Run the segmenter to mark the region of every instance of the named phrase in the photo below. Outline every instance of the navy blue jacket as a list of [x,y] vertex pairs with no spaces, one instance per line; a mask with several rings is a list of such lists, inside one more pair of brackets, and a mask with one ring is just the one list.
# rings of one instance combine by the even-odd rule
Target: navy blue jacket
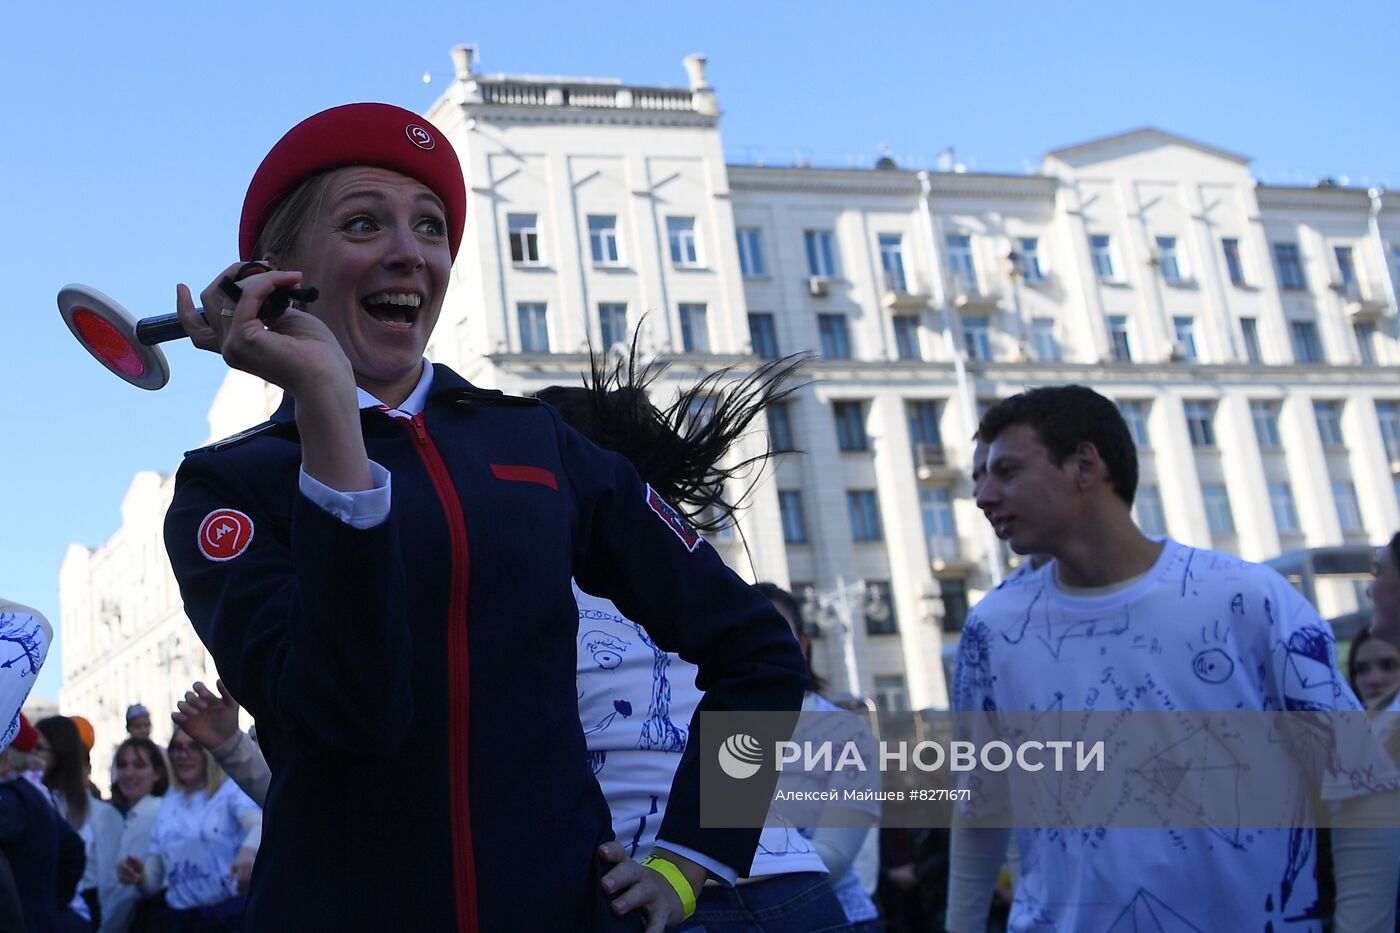
[[82,920],[67,908],[86,866],[83,841],[60,815],[45,794],[21,777],[0,783],[0,850],[8,861],[18,891],[26,929],[31,933],[71,933],[87,928]]
[[[577,613],[569,578],[646,624],[657,644],[698,664],[705,709],[799,709],[805,677],[803,659],[782,618],[648,491],[626,459],[590,444],[543,404],[476,388],[438,365],[424,412],[408,422],[369,408],[360,413],[369,456],[392,473],[391,518],[374,528],[358,531],[322,510],[297,491],[301,452],[289,398],[266,425],[186,456],[166,522],[166,543],[188,614],[232,692],[254,717],[273,774],[247,915],[251,930],[640,930],[639,918],[613,918],[598,882],[607,869],[594,850],[612,835],[608,810],[586,761],[575,687]],[[699,828],[696,749],[684,756],[660,836],[747,872],[759,831]]]

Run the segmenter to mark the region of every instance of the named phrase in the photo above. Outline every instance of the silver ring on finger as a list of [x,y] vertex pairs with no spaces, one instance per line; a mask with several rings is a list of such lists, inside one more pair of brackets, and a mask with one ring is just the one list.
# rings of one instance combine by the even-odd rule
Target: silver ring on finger
[[234,308],[230,307],[225,307],[221,309],[220,313],[221,317],[230,318],[234,316]]

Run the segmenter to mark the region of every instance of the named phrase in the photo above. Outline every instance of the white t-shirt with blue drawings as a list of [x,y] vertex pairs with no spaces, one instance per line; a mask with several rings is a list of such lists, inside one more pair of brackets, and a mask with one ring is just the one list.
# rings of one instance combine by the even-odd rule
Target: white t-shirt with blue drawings
[[[1083,597],[1068,596],[1055,583],[1053,564],[1007,581],[975,607],[966,624],[958,653],[953,705],[960,710],[1035,711],[1209,711],[1360,710],[1339,669],[1331,629],[1287,581],[1272,570],[1224,554],[1194,549],[1168,539],[1158,561],[1146,575],[1118,593]],[[1312,829],[1024,829],[1017,832],[1022,871],[1008,929],[1017,931],[1271,931],[1321,930],[1316,879],[1316,835]],[[1363,792],[1339,781],[1324,786],[1324,797],[1341,798]]]
[[245,834],[239,822],[240,815],[259,806],[231,781],[226,779],[211,797],[203,790],[188,795],[173,788],[163,796],[152,833],[149,855],[161,857],[165,869],[167,902],[172,908],[186,909],[217,904],[237,894],[236,883],[229,874]]
[[[584,731],[590,764],[611,810],[615,835],[631,857],[642,857],[653,848],[692,718],[703,694],[695,685],[696,666],[658,648],[641,626],[624,616],[610,600],[589,595],[574,585],[579,611],[577,682],[580,721]],[[798,872],[828,872],[817,853],[795,827],[764,827],[749,877]]]

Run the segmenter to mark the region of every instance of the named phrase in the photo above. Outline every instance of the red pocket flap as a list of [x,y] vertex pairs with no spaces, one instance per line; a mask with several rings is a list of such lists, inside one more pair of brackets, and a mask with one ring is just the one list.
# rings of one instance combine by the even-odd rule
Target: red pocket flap
[[491,464],[490,468],[496,478],[501,480],[534,483],[545,486],[557,492],[558,488],[556,476],[552,471],[538,467],[526,465],[513,465]]

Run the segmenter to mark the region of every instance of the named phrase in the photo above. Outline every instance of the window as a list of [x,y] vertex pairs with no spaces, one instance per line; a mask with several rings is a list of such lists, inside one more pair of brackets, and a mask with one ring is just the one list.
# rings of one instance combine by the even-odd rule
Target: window
[[906,712],[909,708],[903,675],[875,675],[874,680],[874,699],[878,710],[888,712]]
[[1269,486],[1269,494],[1271,507],[1277,530],[1279,534],[1297,534],[1301,530],[1290,486],[1285,482],[1271,482]]
[[1266,450],[1278,450],[1281,446],[1281,439],[1278,426],[1281,407],[1280,402],[1271,400],[1250,400],[1250,410],[1256,436],[1260,448]]
[[1100,280],[1113,280],[1115,276],[1111,251],[1110,237],[1107,235],[1093,234],[1089,236],[1091,258],[1095,274]]
[[590,215],[587,220],[591,253],[593,263],[599,265],[619,265],[620,259],[616,220],[615,215]]
[[885,289],[898,292],[908,292],[902,255],[902,236],[898,234],[878,234],[878,242]]
[[1167,534],[1166,519],[1159,488],[1154,484],[1141,484],[1138,490],[1134,509],[1137,522],[1141,530],[1148,535],[1162,536]]
[[949,634],[960,632],[964,627],[969,608],[966,581],[961,579],[944,579],[939,581],[940,597],[943,609],[942,631]]
[[695,221],[693,217],[667,217],[668,239],[672,264],[677,267],[695,267],[700,265],[695,232]]
[[778,493],[784,542],[794,544],[804,543],[808,541],[802,507],[801,494],[799,490],[783,490]]
[[1376,324],[1372,322],[1357,322],[1352,326],[1357,343],[1360,360],[1364,365],[1374,365],[1378,362],[1375,347],[1378,330]]
[[1184,283],[1178,254],[1176,237],[1160,237],[1155,237],[1160,272],[1164,281],[1171,285],[1180,285]]
[[625,303],[601,303],[598,307],[600,335],[604,352],[618,343],[627,344],[629,336]]
[[847,495],[848,510],[853,539],[857,541],[882,541],[882,533],[878,510],[878,503],[875,490],[848,490]]
[[1246,285],[1238,238],[1224,238],[1221,242],[1229,279],[1233,286],[1242,287]]
[[1196,361],[1198,357],[1197,348],[1194,331],[1195,323],[1193,316],[1177,316],[1172,319],[1177,346],[1173,348],[1175,352],[1179,352],[1179,358],[1188,361]]
[[979,293],[975,263],[972,252],[970,236],[965,234],[950,234],[945,237],[948,266],[953,285],[953,292],[963,294],[975,294]]
[[791,421],[791,412],[790,403],[780,402],[769,405],[766,409],[770,444],[773,451],[778,452],[795,451],[794,437]]
[[1120,401],[1117,405],[1123,417],[1135,445],[1139,448],[1150,448],[1150,438],[1147,423],[1150,402],[1142,400]]
[[1017,250],[1015,254],[1015,261],[1017,269],[1027,284],[1044,284],[1046,278],[1040,258],[1038,238],[1032,237],[1017,238]]
[[1213,402],[1204,400],[1194,400],[1183,403],[1192,447],[1214,447],[1216,443],[1213,425],[1214,406]]
[[986,317],[970,316],[961,319],[963,331],[965,351],[970,359],[979,360],[992,360],[992,351],[989,322]]
[[1315,419],[1320,438],[1324,447],[1333,448],[1340,448],[1345,446],[1341,422],[1341,403],[1336,401],[1320,401],[1314,400],[1313,404]]
[[1294,321],[1290,323],[1292,341],[1295,358],[1298,363],[1310,364],[1324,362],[1316,324],[1309,321]]
[[922,360],[920,341],[919,317],[907,315],[895,315],[892,320],[895,336],[897,356],[899,360]]
[[926,449],[937,448],[941,453],[942,445],[939,425],[940,405],[937,401],[906,401],[906,417],[910,439],[914,449],[914,456],[916,465],[926,462],[921,457],[921,448]]
[[1212,535],[1236,535],[1236,529],[1227,489],[1223,484],[1202,484],[1202,491],[1209,528]]
[[1128,331],[1127,316],[1113,315],[1108,317],[1108,321],[1113,359],[1116,361],[1125,362],[1131,361],[1132,357]]
[[833,415],[837,432],[838,448],[843,451],[852,452],[865,451],[869,449],[865,430],[863,404],[859,402],[845,401],[833,403]]
[[1334,246],[1334,255],[1337,267],[1339,292],[1347,296],[1354,296],[1357,291],[1358,282],[1352,246]]
[[1242,317],[1240,321],[1247,362],[1258,363],[1262,362],[1262,356],[1258,333],[1257,320],[1251,317]]
[[539,236],[536,214],[509,214],[508,219],[508,231],[512,262],[521,265],[533,265],[541,263],[539,244]]
[[1353,483],[1348,481],[1333,481],[1332,488],[1341,530],[1345,533],[1361,532],[1365,530],[1361,515],[1356,491]]
[[1294,243],[1273,243],[1272,248],[1275,266],[1280,288],[1287,290],[1303,290],[1306,286],[1298,245]]
[[852,354],[846,318],[845,314],[819,314],[818,319],[821,356],[827,359],[850,359]]
[[866,581],[863,609],[867,635],[897,635],[898,629],[888,581]]
[[1033,318],[1030,323],[1030,336],[1032,348],[1036,359],[1046,361],[1060,361],[1060,350],[1055,334],[1055,320],[1048,318]]
[[529,353],[536,352],[550,352],[546,308],[545,303],[519,303],[517,307],[521,352]]
[[952,503],[951,490],[945,486],[921,487],[919,494],[922,522],[931,561],[955,559],[960,556],[960,548]]
[[709,353],[710,349],[706,304],[701,303],[681,303],[678,308],[681,327],[683,350],[689,353]]
[[766,359],[773,359],[779,355],[775,319],[773,313],[759,312],[751,312],[748,316],[752,347],[755,354]]
[[740,228],[735,231],[740,261],[741,273],[745,278],[760,277],[766,275],[766,270],[761,243],[760,232],[758,228]]
[[805,230],[804,238],[809,275],[814,277],[831,278],[837,277],[833,232],[829,230]]
[[1392,401],[1379,401],[1375,403],[1380,432],[1387,457],[1392,462],[1400,461],[1400,403]]

